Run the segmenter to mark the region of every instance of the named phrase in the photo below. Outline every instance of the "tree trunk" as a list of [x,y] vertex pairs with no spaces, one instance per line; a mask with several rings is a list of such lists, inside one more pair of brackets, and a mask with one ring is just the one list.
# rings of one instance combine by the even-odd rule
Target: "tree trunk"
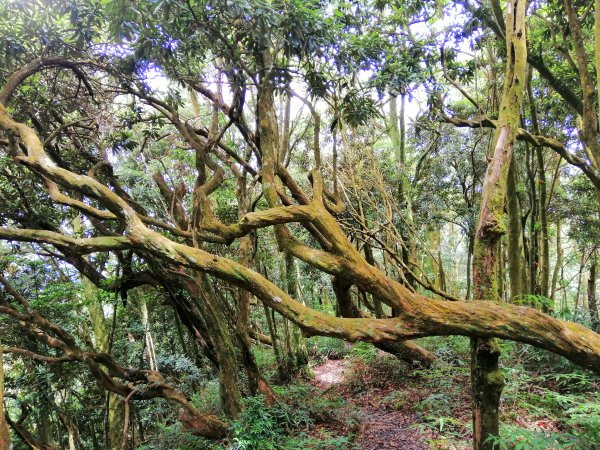
[[[275,401],[276,396],[269,384],[262,376],[251,349],[250,332],[250,305],[251,295],[247,290],[239,289],[237,298],[236,325],[236,335],[241,351],[242,360],[248,379],[248,386],[251,394],[263,393],[265,401],[269,404]],[[239,250],[240,258],[240,263],[245,267],[251,267],[252,243],[250,236],[245,236],[240,241],[240,246]],[[247,193],[245,176],[238,179],[238,190],[237,194],[239,202],[241,215],[245,214],[249,208],[249,201]]]
[[543,157],[542,147],[536,145],[535,149],[537,165],[537,172],[538,174],[537,183],[539,194],[539,210],[540,224],[539,237],[541,245],[537,247],[541,248],[540,261],[540,269],[541,273],[540,282],[540,295],[548,298],[549,290],[550,258],[549,253],[549,239],[547,211],[547,193],[546,184],[545,165]]
[[521,210],[517,193],[516,161],[513,159],[509,170],[507,186],[507,196],[508,228],[507,238],[508,250],[508,266],[510,282],[510,301],[512,302],[517,297],[525,293],[526,280],[525,277],[523,250],[523,236],[521,226]]
[[556,262],[553,273],[551,284],[550,296],[551,302],[547,304],[545,302],[545,309],[542,310],[545,312],[552,312],[556,301],[555,296],[559,279],[559,276],[561,272],[563,263],[563,252],[561,242],[561,231],[560,220],[557,220],[556,225]]
[[219,365],[219,380],[221,404],[227,417],[234,419],[238,417],[242,409],[242,396],[240,388],[236,347],[233,342],[227,317],[222,304],[214,290],[213,285],[205,274],[197,273],[196,283],[189,283],[189,287],[194,290],[194,297],[198,299],[198,303],[207,327]]
[[[532,196],[531,205],[532,213],[530,221],[531,227],[531,237],[530,286],[530,291],[548,298],[549,286],[550,263],[549,256],[549,235],[548,231],[546,170],[542,146],[536,145],[533,148],[535,163],[535,180],[532,180],[531,187]],[[527,88],[530,116],[534,133],[540,134],[537,112],[531,81],[534,68],[530,67],[528,73]],[[537,284],[539,270],[540,275],[539,286]],[[540,226],[538,231],[537,224],[538,218]]]
[[[376,297],[373,297],[373,302],[375,317],[378,318],[383,318],[384,316],[383,305],[380,299]],[[365,243],[363,249],[365,256],[367,262],[375,267],[376,265],[371,245],[369,243]]]
[[[292,354],[294,365],[294,370],[304,370],[308,369],[308,353],[305,341],[302,335],[299,327],[295,324],[291,324]],[[300,292],[298,282],[296,266],[293,256],[289,252],[285,254],[285,262],[286,284],[288,294],[299,301],[301,301]]]
[[[98,288],[91,281],[82,276],[83,294],[86,300],[88,312],[92,323],[92,330],[94,335],[95,347],[98,351],[109,353],[109,334],[106,323],[102,306],[98,297]],[[108,450],[120,450],[120,446],[122,438],[123,422],[123,411],[122,400],[117,394],[106,391],[105,445]]]
[[[390,97],[390,115],[388,128],[388,132],[394,151],[394,158],[396,163],[398,174],[398,203],[405,212],[405,219],[407,224],[413,225],[413,218],[412,201],[406,164],[406,134],[405,111],[406,94],[401,94],[400,109],[398,114],[397,96]],[[402,247],[402,260],[407,267],[410,267],[410,259],[416,254],[416,245],[409,232],[404,224],[400,230],[401,237],[404,244]],[[409,285],[413,286],[415,282],[411,273],[406,273],[405,278]]]
[[4,363],[2,345],[0,340],[0,450],[9,450],[11,445],[10,434],[8,424],[5,417],[4,404]]
[[471,300],[472,270],[472,259],[474,247],[474,235],[470,232],[468,237],[467,256],[467,270],[466,279],[467,277],[466,283],[467,282],[465,298],[467,300]]
[[142,297],[140,300],[141,305],[140,305],[142,324],[144,328],[145,345],[148,364],[149,370],[157,370],[157,365],[156,354],[154,345],[154,341],[150,329],[148,308],[145,300]]
[[591,319],[592,329],[597,330],[600,324],[600,320],[597,302],[596,291],[597,265],[597,253],[595,249],[590,258],[590,270],[588,282],[588,306],[590,314]]
[[[526,0],[510,0],[507,5],[505,26],[506,30],[507,58],[502,99],[497,126],[493,142],[493,153],[486,172],[483,188],[480,213],[476,235],[473,267],[474,273],[475,299],[499,299],[499,270],[501,237],[505,234],[504,209],[507,192],[508,175],[518,128],[520,124],[520,115],[527,72],[526,17]],[[504,378],[499,366],[499,345],[495,340],[474,338],[471,342],[471,374],[473,409],[473,443],[475,450],[491,450],[493,446],[488,437],[499,434],[499,418],[500,396],[504,383]]]
[[581,294],[582,278],[585,265],[585,253],[583,252],[582,251],[579,266],[577,286],[575,299],[574,304],[574,311],[578,310]]

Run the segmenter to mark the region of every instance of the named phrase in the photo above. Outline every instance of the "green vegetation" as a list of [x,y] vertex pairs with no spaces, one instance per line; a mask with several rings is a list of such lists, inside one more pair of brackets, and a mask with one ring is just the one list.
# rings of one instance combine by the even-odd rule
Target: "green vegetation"
[[393,0],[0,0],[0,450],[11,449],[355,449],[600,449],[600,320],[598,290],[600,225],[600,0]]

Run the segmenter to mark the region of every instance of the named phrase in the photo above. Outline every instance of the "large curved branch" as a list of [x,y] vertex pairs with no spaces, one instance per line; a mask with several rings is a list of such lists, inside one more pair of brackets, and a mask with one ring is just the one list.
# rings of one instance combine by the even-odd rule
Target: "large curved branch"
[[[373,343],[396,341],[436,335],[457,335],[487,337],[495,337],[527,343],[559,354],[582,366],[600,373],[600,335],[578,324],[560,321],[531,308],[509,305],[500,305],[493,302],[448,302],[432,300],[409,291],[399,284],[381,274],[374,268],[357,272],[355,267],[345,275],[354,276],[356,284],[363,289],[388,300],[392,299],[403,306],[400,317],[392,319],[343,319],[313,310],[296,301],[277,286],[259,274],[231,260],[213,255],[203,250],[176,243],[148,229],[148,241],[152,240],[154,253],[172,262],[205,272],[233,283],[253,293],[269,306],[302,327],[306,334],[330,336],[352,341],[361,340]],[[338,267],[331,270],[341,272]]]
[[[231,260],[174,241],[146,227],[128,204],[108,188],[90,177],[74,174],[53,164],[44,152],[43,147],[33,130],[12,120],[4,108],[0,105],[0,125],[17,133],[28,150],[28,157],[14,157],[21,163],[70,188],[94,194],[116,214],[124,218],[127,228],[127,237],[132,245],[161,257],[165,260],[207,273],[237,285],[253,293],[269,306],[299,325],[309,334],[327,335],[348,340],[362,340],[370,342],[389,342],[433,335],[458,335],[501,338],[527,343],[555,352],[581,365],[600,373],[600,336],[582,326],[558,320],[532,309],[511,305],[499,305],[489,302],[447,302],[432,300],[411,292],[400,284],[384,275],[375,267],[368,265],[343,234],[336,220],[321,206],[314,220],[316,227],[331,243],[338,256],[323,264],[323,270],[349,278],[360,288],[386,301],[399,306],[400,316],[393,319],[341,319],[313,310],[296,301],[263,276]],[[313,264],[319,263],[319,253],[311,255]]]
[[75,61],[59,57],[45,57],[35,59],[22,67],[13,73],[0,91],[0,104],[6,104],[21,83],[29,77],[47,68],[60,67],[67,68],[73,70],[76,74],[83,82],[90,93],[93,91],[87,80],[81,73],[80,66],[93,65],[97,66],[97,63],[90,61]]
[[245,215],[236,223],[226,225],[216,221],[203,224],[203,228],[232,240],[246,235],[256,229],[282,224],[291,223],[307,223],[314,219],[317,211],[310,205],[290,205],[270,208],[264,211],[250,212]]
[[43,362],[52,363],[60,363],[74,361],[74,359],[70,356],[60,356],[58,357],[43,355],[25,349],[14,347],[9,347],[3,347],[2,350],[5,353],[13,354],[17,354],[30,359]]
[[23,242],[40,243],[46,243],[76,251],[80,253],[85,254],[96,252],[127,249],[133,245],[126,237],[118,236],[87,238],[76,238],[60,233],[45,230],[23,229],[10,228],[0,227],[0,239]]

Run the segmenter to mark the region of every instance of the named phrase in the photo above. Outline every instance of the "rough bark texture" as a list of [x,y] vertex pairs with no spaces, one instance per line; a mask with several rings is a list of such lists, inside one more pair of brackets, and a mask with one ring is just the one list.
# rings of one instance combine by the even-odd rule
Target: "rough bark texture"
[[[507,3],[505,28],[507,55],[504,86],[497,127],[493,142],[493,153],[486,172],[483,188],[480,214],[476,236],[473,265],[475,293],[475,299],[500,299],[499,285],[500,239],[506,232],[504,222],[504,209],[507,193],[507,186],[513,150],[517,136],[527,72],[527,54],[525,20],[526,8],[526,0],[512,0]],[[473,445],[476,450],[492,450],[492,444],[488,438],[492,435],[498,435],[499,421],[500,395],[505,381],[498,362],[500,353],[498,343],[493,340],[474,338],[471,343],[471,372],[473,407]]]
[[491,444],[485,442],[489,435],[499,436],[499,422],[498,418],[501,393],[504,386],[504,377],[499,367],[500,348],[496,339],[478,339],[472,339],[471,352],[472,363],[471,372],[472,393],[475,403],[473,411],[474,437],[474,449],[483,449],[492,448]]

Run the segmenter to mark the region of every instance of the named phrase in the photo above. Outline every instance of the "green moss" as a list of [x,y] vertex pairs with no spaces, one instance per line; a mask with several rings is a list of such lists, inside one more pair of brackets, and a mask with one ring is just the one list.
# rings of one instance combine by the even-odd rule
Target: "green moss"
[[491,385],[500,386],[504,386],[505,382],[504,374],[501,370],[497,370],[488,373],[486,379],[488,384]]

